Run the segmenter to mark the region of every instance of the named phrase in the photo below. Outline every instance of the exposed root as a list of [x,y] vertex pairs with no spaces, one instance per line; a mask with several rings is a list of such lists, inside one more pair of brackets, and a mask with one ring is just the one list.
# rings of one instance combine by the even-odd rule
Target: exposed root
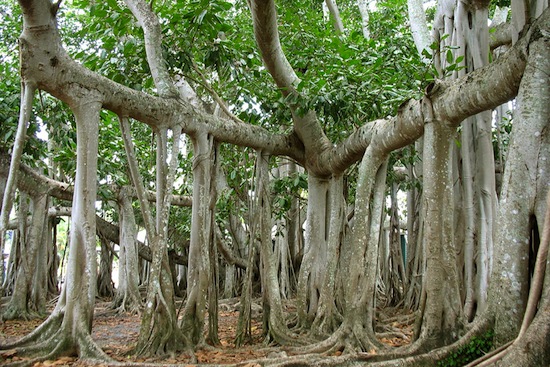
[[332,354],[338,352],[351,352],[353,348],[357,351],[349,342],[349,338],[352,334],[351,329],[343,325],[341,325],[339,329],[334,332],[330,337],[322,341],[314,343],[304,347],[290,349],[291,353],[310,354],[315,353],[328,354]]
[[78,352],[80,359],[85,360],[91,360],[95,361],[108,362],[113,360],[97,345],[97,344],[92,338],[90,333],[84,333],[79,336],[77,344]]
[[22,320],[27,321],[43,317],[39,312],[35,312],[27,310],[23,310],[17,307],[13,306],[8,306],[4,311],[2,315],[2,320]]
[[55,351],[52,351],[52,352],[46,355],[32,359],[22,360],[11,362],[4,365],[7,367],[29,367],[34,365],[35,364],[46,361],[47,360],[52,360],[56,358]]
[[121,297],[115,297],[110,305],[110,309],[112,309],[118,314],[124,314],[137,315],[141,318],[142,305],[140,300],[134,297],[130,297],[129,295],[125,295]]
[[17,348],[22,347],[29,345],[38,341],[45,340],[49,339],[52,335],[56,334],[60,328],[63,317],[63,312],[56,312],[58,313],[53,313],[39,326],[33,331],[29,334],[13,342],[4,344],[0,344],[0,350],[5,350]]
[[0,345],[0,350],[9,350],[14,349],[17,357],[29,358],[7,363],[7,366],[31,366],[39,362],[56,359],[65,356],[79,356],[81,360],[91,360],[105,362],[113,362],[93,340],[91,336],[87,331],[83,331],[72,337],[69,332],[62,327],[63,312],[58,312],[53,314],[43,323],[31,333],[24,337],[12,343]]

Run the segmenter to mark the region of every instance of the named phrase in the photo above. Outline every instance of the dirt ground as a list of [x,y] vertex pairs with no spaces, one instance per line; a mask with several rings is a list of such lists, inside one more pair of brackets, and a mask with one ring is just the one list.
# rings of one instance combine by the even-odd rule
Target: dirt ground
[[[140,319],[138,315],[126,315],[116,314],[109,308],[109,302],[99,302],[96,306],[92,333],[92,337],[105,352],[115,360],[123,362],[148,363],[165,363],[192,366],[190,355],[182,354],[163,359],[145,359],[135,357],[132,352],[136,344],[139,333]],[[220,346],[196,351],[196,359],[199,364],[221,365],[239,363],[268,357],[281,351],[280,348],[264,345],[261,326],[261,315],[256,317],[252,322],[252,342],[236,349],[234,341],[238,317],[238,311],[220,311],[219,318],[219,332]],[[4,321],[0,323],[0,344],[14,340],[32,332],[44,319],[36,319],[27,321],[17,320]],[[383,337],[379,338],[383,343],[393,346],[398,346],[408,343],[412,334],[412,327],[408,325],[393,325],[400,329],[402,335],[393,338]],[[82,364],[74,357],[64,357],[54,361],[47,361],[34,364],[33,367],[67,366],[77,367]],[[24,361],[13,350],[0,352],[0,366],[11,362]],[[256,366],[252,362],[246,366]]]

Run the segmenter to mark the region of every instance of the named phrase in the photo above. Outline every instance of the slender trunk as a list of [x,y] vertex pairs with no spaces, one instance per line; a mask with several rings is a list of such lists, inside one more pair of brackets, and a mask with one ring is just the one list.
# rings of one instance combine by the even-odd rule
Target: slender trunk
[[[361,17],[362,21],[361,26],[362,24],[362,29],[363,35],[365,39],[370,39],[369,20],[369,1],[367,0],[357,0],[357,3]],[[375,0],[370,0],[373,1]]]
[[137,353],[141,355],[164,355],[181,350],[189,344],[185,339],[178,327],[174,299],[174,288],[169,263],[167,248],[167,241],[168,223],[171,192],[168,188],[172,186],[179,146],[180,130],[176,129],[173,132],[173,143],[169,166],[167,162],[167,128],[157,133],[157,141],[156,172],[157,176],[156,219],[153,218],[143,181],[140,174],[132,141],[129,122],[127,117],[121,117],[120,121],[123,138],[133,184],[140,202],[140,207],[145,224],[147,237],[151,247],[152,257],[148,274],[148,285],[146,302],[136,349]]
[[98,279],[97,286],[98,297],[111,298],[114,294],[114,284],[112,280],[112,270],[113,254],[110,247],[110,241],[106,238],[102,236],[99,237],[101,247]]
[[261,276],[263,296],[263,308],[264,332],[268,341],[272,340],[280,344],[285,345],[297,343],[298,339],[290,334],[286,325],[283,311],[283,307],[280,292],[271,235],[272,228],[271,207],[271,199],[269,181],[269,155],[258,151],[257,154],[257,167],[256,172],[257,178],[255,190],[256,200],[256,207],[258,210],[258,231],[258,235],[260,242]]
[[141,305],[141,297],[138,289],[139,283],[139,259],[137,245],[137,228],[130,198],[130,187],[123,187],[119,193],[119,201],[120,232],[119,271],[119,278],[116,296],[113,302],[113,307],[117,308],[121,312],[139,312]]
[[[17,177],[21,160],[26,137],[27,126],[29,122],[32,111],[32,104],[36,87],[34,83],[30,82],[23,82],[21,89],[21,103],[19,119],[14,145],[12,151],[8,174],[5,185],[5,189],[2,192],[3,196],[1,204],[0,217],[0,254],[4,254],[5,238],[10,213],[13,205],[16,187]],[[5,273],[4,262],[0,261],[0,284],[3,284],[3,277]]]
[[325,0],[325,3],[330,13],[333,24],[335,30],[337,35],[343,35],[345,31],[338,7],[338,6],[335,0]]
[[191,341],[192,345],[197,345],[204,342],[203,332],[205,320],[207,297],[210,280],[210,243],[213,231],[212,214],[214,200],[211,196],[211,179],[213,171],[213,138],[204,132],[192,138],[194,150],[193,173],[193,201],[191,227],[191,234],[189,252],[187,298],[182,320],[180,322],[180,328]]
[[426,61],[429,61],[424,54],[424,51],[431,53],[430,45],[432,42],[432,38],[429,31],[427,23],[426,16],[423,6],[423,1],[419,0],[407,0],[409,20],[412,34],[418,54]]

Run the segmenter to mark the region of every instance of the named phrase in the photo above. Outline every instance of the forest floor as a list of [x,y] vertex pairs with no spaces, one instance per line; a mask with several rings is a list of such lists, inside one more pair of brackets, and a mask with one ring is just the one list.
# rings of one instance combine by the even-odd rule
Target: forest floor
[[[141,318],[137,315],[119,314],[109,308],[110,302],[98,301],[96,305],[92,333],[92,337],[105,352],[115,360],[123,362],[176,364],[184,366],[193,366],[190,356],[185,354],[176,355],[163,359],[146,359],[137,357],[132,353],[138,338]],[[219,338],[221,345],[214,347],[197,350],[195,356],[199,364],[221,365],[239,363],[277,356],[284,353],[280,347],[265,345],[262,333],[262,320],[261,313],[256,313],[252,321],[252,340],[247,344],[237,348],[234,343],[239,312],[229,307],[220,307],[219,314]],[[384,325],[394,331],[380,335],[379,339],[389,346],[397,347],[409,343],[412,337],[412,326],[409,322],[391,321],[401,319],[410,319],[409,315],[404,315],[398,310],[384,310],[384,318],[391,323]],[[13,341],[29,333],[42,323],[43,319],[31,320],[6,320],[0,322],[0,344]],[[82,365],[76,357],[63,357],[57,360],[35,363],[32,367],[71,366],[77,367]],[[18,356],[14,350],[0,351],[0,365],[25,360]],[[257,364],[251,363],[245,366],[257,366]]]

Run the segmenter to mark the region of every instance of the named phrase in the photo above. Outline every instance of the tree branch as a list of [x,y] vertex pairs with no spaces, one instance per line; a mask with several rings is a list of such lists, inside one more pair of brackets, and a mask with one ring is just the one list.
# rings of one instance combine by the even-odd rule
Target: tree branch
[[124,0],[128,7],[136,18],[144,33],[145,48],[148,62],[154,82],[156,86],[159,96],[166,98],[177,98],[179,93],[170,77],[167,67],[167,63],[162,55],[162,36],[160,24],[156,15],[149,4],[143,0]]

